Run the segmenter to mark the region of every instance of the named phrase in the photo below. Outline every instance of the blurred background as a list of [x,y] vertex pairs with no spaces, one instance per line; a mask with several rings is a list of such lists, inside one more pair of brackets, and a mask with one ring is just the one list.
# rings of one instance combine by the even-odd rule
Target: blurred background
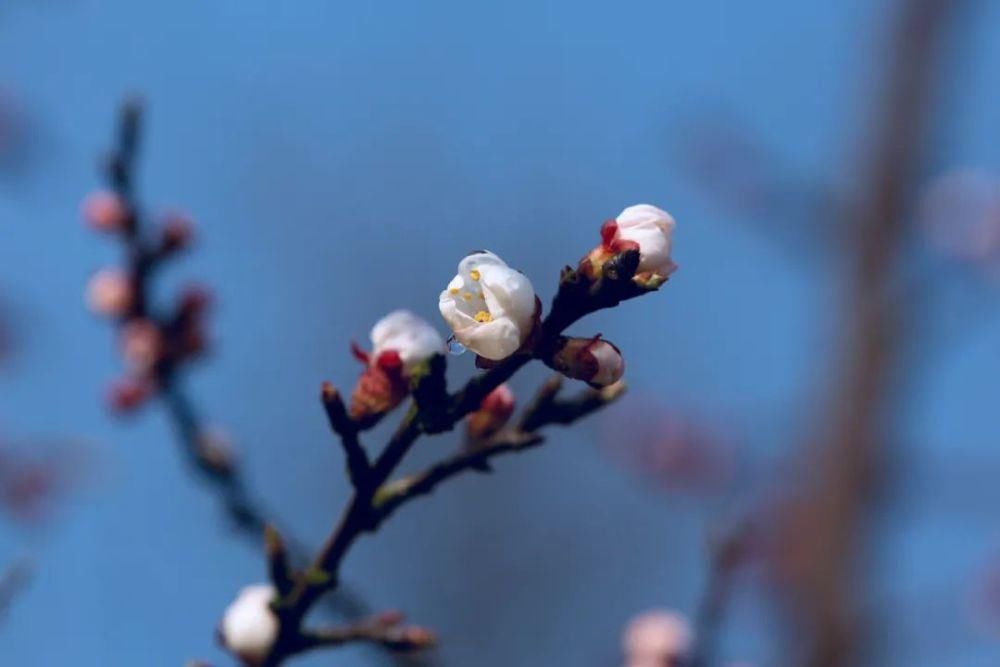
[[[861,179],[899,1],[582,3],[554,1],[361,3],[236,1],[0,0],[0,506],[0,568],[29,569],[0,626],[0,662],[14,665],[181,665],[194,658],[232,665],[213,639],[213,625],[240,586],[265,579],[265,560],[228,526],[213,497],[183,464],[164,413],[154,405],[124,420],[109,415],[103,394],[120,367],[112,332],[83,306],[82,289],[94,270],[119,260],[118,249],[79,224],[79,201],[100,184],[97,162],[112,143],[117,107],[127,94],[141,94],[148,110],[138,189],[151,212],[183,209],[198,225],[197,248],[163,275],[157,294],[196,278],[215,292],[211,356],[186,378],[200,407],[233,441],[251,486],[287,529],[311,545],[322,541],[349,492],[340,453],[315,396],[322,379],[348,388],[359,371],[347,348],[387,311],[404,306],[441,325],[436,298],[467,251],[487,247],[529,275],[547,305],[564,264],[573,264],[597,243],[599,224],[632,203],[654,202],[678,219],[674,255],[681,268],[660,293],[586,319],[572,333],[603,333],[624,350],[630,393],[619,404],[568,429],[551,431],[548,446],[498,463],[496,475],[463,477],[405,510],[350,554],[343,578],[373,608],[400,608],[442,637],[433,663],[453,666],[564,665],[610,667],[619,663],[620,630],[633,615],[654,606],[695,614],[706,588],[709,534],[770,498],[792,462],[802,458],[842,356],[847,239],[841,232]],[[996,416],[1000,368],[1000,103],[1000,3],[968,1],[942,38],[927,138],[906,215],[909,234],[899,272],[907,310],[884,425],[889,447],[867,542],[863,608],[879,621],[869,652],[873,665],[1000,665],[1000,457]],[[728,603],[717,656],[762,666],[780,664],[786,634],[771,575],[742,575]],[[295,665],[389,665],[379,652],[353,648],[308,656]],[[452,434],[420,443],[411,465],[432,462],[459,443]],[[514,379],[514,389],[525,399],[547,373],[536,365]],[[455,384],[475,372],[470,354],[449,359]],[[389,424],[367,439],[378,445]]]

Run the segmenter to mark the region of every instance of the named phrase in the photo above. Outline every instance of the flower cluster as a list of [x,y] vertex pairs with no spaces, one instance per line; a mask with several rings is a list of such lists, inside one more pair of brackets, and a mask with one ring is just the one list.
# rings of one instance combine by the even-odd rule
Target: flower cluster
[[89,195],[82,205],[82,216],[89,229],[121,240],[129,251],[128,268],[106,267],[95,272],[87,285],[86,300],[91,311],[118,323],[119,349],[127,372],[110,387],[108,402],[112,409],[121,412],[133,411],[154,394],[178,367],[201,355],[207,346],[203,320],[212,298],[204,288],[192,287],[182,290],[172,310],[164,315],[153,313],[146,301],[146,278],[163,262],[190,246],[194,227],[188,217],[175,213],[163,216],[152,238],[142,237],[133,208],[122,196],[113,192],[102,191]]
[[[306,572],[291,568],[278,533],[269,531],[268,554],[273,585],[246,588],[227,610],[220,626],[221,642],[247,665],[281,664],[283,659],[317,646],[362,640],[411,651],[430,645],[434,637],[420,628],[407,628],[378,620],[346,629],[333,629],[318,634],[301,626],[314,600],[336,585],[340,561],[359,535],[373,531],[403,503],[433,490],[439,483],[465,470],[489,471],[491,456],[524,450],[545,440],[538,429],[552,423],[568,424],[616,399],[623,391],[624,360],[619,349],[600,335],[582,337],[563,336],[563,331],[585,315],[657,289],[676,267],[669,257],[674,220],[659,208],[643,205],[626,209],[615,222],[603,225],[601,244],[582,259],[577,270],[564,269],[551,309],[546,316],[530,279],[489,251],[477,251],[460,260],[457,272],[438,297],[439,312],[452,331],[451,342],[476,354],[476,365],[487,370],[454,394],[448,394],[445,377],[447,342],[430,323],[410,311],[395,310],[378,321],[370,332],[370,351],[353,344],[352,353],[364,366],[346,405],[331,383],[324,383],[321,398],[332,428],[341,438],[355,492],[337,527]],[[419,435],[445,432],[464,422],[468,446],[423,472],[391,478]],[[539,360],[562,374],[545,383],[514,424],[510,425],[517,399],[505,381],[530,360]],[[358,436],[412,395],[414,402],[384,450],[372,461]],[[574,401],[558,399],[562,375],[592,386]],[[633,645],[631,667],[653,667],[648,656],[664,654],[663,641],[655,648]],[[677,627],[671,646],[680,645],[682,632]]]
[[[460,260],[457,273],[438,297],[439,312],[452,330],[452,340],[476,354],[479,366],[487,367],[515,355],[540,355],[533,347],[543,311],[530,279],[490,251],[477,251]],[[408,396],[413,369],[445,350],[445,341],[429,323],[406,310],[398,310],[382,318],[371,331],[372,352],[367,352],[353,345],[354,354],[365,366],[353,393],[350,406],[351,417],[363,424],[371,423],[401,403]],[[603,224],[600,244],[580,261],[579,274],[595,285],[600,282],[608,263],[630,250],[639,253],[633,281],[644,289],[656,289],[677,268],[670,256],[675,221],[667,212],[646,204],[626,208],[617,218]],[[560,337],[553,348],[540,356],[549,366],[571,378],[602,388],[620,380],[626,365],[619,348],[599,335],[587,338]],[[471,435],[479,437],[492,428],[481,417],[470,419]]]

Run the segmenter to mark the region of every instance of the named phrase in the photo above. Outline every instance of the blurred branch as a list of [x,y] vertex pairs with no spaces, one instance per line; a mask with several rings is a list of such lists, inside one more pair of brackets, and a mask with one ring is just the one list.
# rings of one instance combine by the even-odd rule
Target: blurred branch
[[[109,188],[124,205],[124,219],[120,237],[125,249],[128,274],[134,296],[127,311],[118,319],[120,329],[135,321],[151,321],[165,338],[161,348],[170,352],[191,344],[185,337],[191,334],[193,315],[184,309],[203,308],[208,296],[201,294],[192,295],[197,304],[179,305],[176,313],[156,312],[148,300],[155,271],[172,256],[170,247],[145,224],[143,210],[135,194],[135,175],[142,136],[142,105],[136,98],[122,104],[116,135],[116,145],[105,163],[105,178]],[[271,516],[249,492],[238,464],[227,450],[211,441],[210,430],[181,382],[180,373],[184,357],[164,353],[151,367],[152,382],[174,428],[178,445],[191,468],[215,494],[232,525],[256,547],[261,544],[265,528]],[[337,598],[331,598],[331,608],[355,616],[366,612],[365,604],[344,589]],[[305,551],[293,540],[288,540],[289,559],[305,562]]]
[[880,93],[868,164],[859,170],[865,187],[842,223],[853,235],[850,245],[849,306],[842,320],[847,340],[841,374],[830,399],[826,421],[814,436],[814,454],[809,464],[810,479],[797,506],[796,542],[784,547],[803,550],[802,567],[792,584],[799,615],[809,631],[802,663],[814,667],[833,667],[859,664],[859,638],[865,625],[856,598],[859,580],[857,566],[873,494],[879,484],[878,472],[883,462],[886,409],[892,399],[900,347],[911,304],[896,298],[903,246],[909,230],[905,222],[912,199],[930,112],[932,84],[942,39],[962,3],[949,0],[903,0],[890,49],[888,69]]
[[8,566],[0,576],[0,620],[4,619],[14,601],[25,589],[31,578],[33,570],[31,563],[26,560],[18,560]]

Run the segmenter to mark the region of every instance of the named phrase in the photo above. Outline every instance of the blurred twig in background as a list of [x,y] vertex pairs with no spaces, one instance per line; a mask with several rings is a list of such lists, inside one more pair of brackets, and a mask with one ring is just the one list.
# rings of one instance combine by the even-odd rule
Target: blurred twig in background
[[29,561],[20,559],[9,565],[0,575],[0,624],[5,620],[11,606],[30,581],[33,569]]
[[[146,214],[135,193],[135,173],[141,138],[142,107],[139,101],[131,98],[121,108],[115,147],[103,165],[108,191],[92,195],[84,205],[83,215],[94,230],[110,234],[121,241],[125,252],[126,270],[104,269],[91,280],[88,296],[93,309],[116,320],[122,352],[130,372],[112,388],[109,399],[112,409],[128,413],[155,396],[163,402],[174,428],[180,448],[191,469],[213,490],[232,525],[257,548],[263,543],[265,523],[275,519],[251,494],[227,441],[214,433],[193,403],[180,378],[181,370],[205,351],[206,341],[203,318],[212,298],[207,290],[197,287],[186,288],[171,311],[161,312],[150,302],[151,282],[162,265],[189,245],[193,231],[190,221],[178,214],[165,215],[158,228],[145,223]],[[331,608],[352,618],[368,614],[367,606],[346,588],[330,599]],[[292,540],[289,545],[293,561],[302,558],[305,550]]]

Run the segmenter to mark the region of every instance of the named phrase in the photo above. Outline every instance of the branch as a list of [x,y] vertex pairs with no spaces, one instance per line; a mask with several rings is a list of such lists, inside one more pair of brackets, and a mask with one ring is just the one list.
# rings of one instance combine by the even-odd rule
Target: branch
[[[117,325],[122,328],[131,321],[146,320],[152,322],[165,338],[163,348],[169,352],[152,366],[150,382],[156,389],[156,396],[161,401],[174,428],[177,442],[191,468],[213,491],[230,521],[256,548],[260,545],[270,515],[248,491],[240,468],[228,452],[214,445],[206,435],[209,429],[182,384],[180,374],[186,359],[177,357],[176,352],[184,343],[185,327],[191,325],[191,315],[183,312],[183,305],[174,313],[161,313],[152,308],[148,296],[155,270],[169,258],[170,254],[146,223],[135,192],[135,172],[139,155],[142,124],[142,105],[136,98],[122,104],[116,136],[116,145],[104,164],[104,176],[107,186],[124,206],[125,213],[119,238],[123,246],[134,297],[127,311],[118,318]],[[342,613],[364,614],[364,605],[347,591],[342,591],[337,599],[331,599],[331,608]],[[283,549],[286,559],[295,562],[306,562],[305,550],[289,539]],[[356,451],[352,460],[356,467],[359,461]],[[324,400],[328,410],[336,408]]]
[[[408,481],[387,482],[421,434],[448,431],[479,407],[486,396],[535,358],[552,366],[564,330],[586,315],[657,290],[664,279],[636,279],[639,251],[627,249],[605,263],[599,278],[567,267],[561,275],[560,284],[549,314],[540,322],[528,348],[493,365],[486,372],[469,380],[463,388],[449,397],[444,386],[444,358],[435,358],[410,382],[414,399],[384,450],[366,470],[357,465],[361,448],[355,440],[357,432],[342,422],[341,409],[332,401],[331,425],[341,437],[355,478],[355,492],[331,533],[308,569],[299,577],[293,589],[274,607],[279,619],[279,634],[263,667],[281,665],[285,659],[304,650],[302,621],[317,600],[339,585],[339,571],[346,554],[362,534],[374,532],[393,511],[412,498],[427,493],[442,482],[466,470],[484,468],[493,456],[520,451],[543,442],[535,431],[546,424],[568,424],[616,399],[623,392],[623,384],[588,392],[571,401],[556,401],[557,383],[546,383],[520,423],[533,431],[505,430],[483,450],[461,453]],[[335,397],[331,387],[325,393]]]
[[[600,389],[586,390],[572,400],[555,401],[555,394],[561,384],[561,376],[554,376],[541,387],[532,404],[526,411],[520,426],[504,428],[487,441],[452,456],[419,473],[388,482],[376,494],[374,501],[376,512],[376,523],[380,523],[401,506],[417,497],[431,493],[442,482],[468,471],[491,472],[491,459],[510,453],[518,453],[543,444],[545,439],[537,430],[551,424],[568,425],[615,401],[624,394],[625,386],[619,383]],[[531,428],[524,428],[527,422]]]

